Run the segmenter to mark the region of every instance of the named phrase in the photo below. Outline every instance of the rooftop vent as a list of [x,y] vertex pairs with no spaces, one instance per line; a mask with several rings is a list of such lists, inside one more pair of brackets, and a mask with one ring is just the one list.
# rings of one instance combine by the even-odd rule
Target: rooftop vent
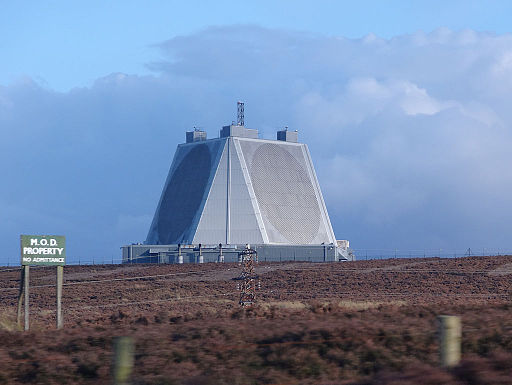
[[298,141],[298,134],[297,130],[293,131],[289,131],[287,127],[283,130],[281,130],[277,132],[277,140],[297,143]]
[[192,131],[187,131],[186,134],[186,143],[198,142],[199,141],[204,141],[207,139],[207,135],[205,131],[194,128],[194,130]]

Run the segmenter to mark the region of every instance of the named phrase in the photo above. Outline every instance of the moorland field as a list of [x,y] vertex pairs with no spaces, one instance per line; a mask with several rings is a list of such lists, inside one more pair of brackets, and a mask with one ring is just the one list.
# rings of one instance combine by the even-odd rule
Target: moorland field
[[[17,331],[16,310],[20,272],[19,268],[0,267],[0,384],[111,384],[112,342],[115,336],[132,336],[135,342],[134,384],[473,384],[510,384],[512,379],[512,256],[493,256],[450,259],[396,259],[331,263],[261,263],[256,267],[262,284],[254,307],[240,308],[236,277],[241,273],[238,264],[166,265],[94,265],[65,267],[63,297],[64,329],[55,331],[55,268],[31,268],[31,331]],[[450,370],[439,369],[437,315],[460,315],[463,327],[461,364]]]

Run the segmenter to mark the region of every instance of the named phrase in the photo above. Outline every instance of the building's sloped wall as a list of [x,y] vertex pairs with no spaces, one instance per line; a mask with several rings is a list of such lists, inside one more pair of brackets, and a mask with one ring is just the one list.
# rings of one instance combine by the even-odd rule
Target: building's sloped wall
[[193,239],[193,244],[213,244],[226,243],[226,228],[227,222],[226,218],[227,206],[227,179],[228,175],[227,158],[227,140],[225,140],[222,147],[222,154],[217,169],[208,193],[204,207],[195,233]]
[[246,182],[242,169],[242,164],[235,147],[233,138],[229,138],[226,143],[212,184],[193,240],[193,244],[228,244],[263,243],[261,231],[258,225]]
[[231,144],[230,150],[231,156],[230,202],[230,234],[229,238],[231,244],[243,244],[247,243],[254,244],[259,244],[264,243],[262,235],[262,229],[260,229],[256,216],[256,212],[249,193],[250,186],[244,176],[242,168],[243,165],[234,144],[237,139],[233,138]]
[[159,202],[146,242],[148,244],[164,244],[191,243],[211,184],[216,170],[225,140],[214,140],[212,141],[181,145],[178,148]]
[[321,220],[319,231],[317,235],[312,244],[327,243],[322,240],[329,239],[328,243],[336,244],[336,238],[330,220],[320,187],[312,160],[307,145],[300,146],[301,147],[307,168],[312,181],[320,210]]
[[267,142],[256,140],[240,139],[241,147],[247,166],[256,198],[262,214],[265,229],[270,243],[285,244],[310,244],[331,243],[335,242],[330,224],[326,221],[322,198],[306,152],[302,150],[305,144],[297,144],[285,142]]

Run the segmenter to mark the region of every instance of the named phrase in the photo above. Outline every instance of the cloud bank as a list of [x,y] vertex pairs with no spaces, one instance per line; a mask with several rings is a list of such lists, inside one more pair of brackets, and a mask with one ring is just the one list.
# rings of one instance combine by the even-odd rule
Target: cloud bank
[[0,168],[3,177],[0,192],[0,238],[5,246],[0,262],[18,261],[18,236],[23,233],[67,234],[70,255],[84,259],[119,257],[119,245],[144,240],[177,144],[184,141],[184,131],[194,126],[206,128],[210,137],[216,136],[220,127],[235,118],[235,101],[241,99],[246,102],[246,125],[260,130],[264,137],[273,138],[277,129],[286,126],[299,130],[300,140],[309,144],[337,238],[350,239],[354,248],[445,248],[489,247],[512,248],[508,235],[512,218],[512,180],[510,147],[512,140],[512,36],[440,29],[428,34],[420,32],[387,40],[370,35],[360,39],[329,37],[249,26],[214,27],[193,35],[173,38],[158,46],[166,59],[147,66],[155,72],[152,76],[113,74],[97,80],[93,86],[59,94],[27,78],[15,84],[0,86]]

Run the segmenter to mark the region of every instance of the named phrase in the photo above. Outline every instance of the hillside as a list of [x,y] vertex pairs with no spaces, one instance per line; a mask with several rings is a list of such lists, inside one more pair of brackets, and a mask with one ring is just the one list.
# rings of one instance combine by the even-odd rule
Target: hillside
[[[337,263],[264,263],[257,267],[262,286],[256,306],[246,309],[239,308],[235,277],[241,272],[237,264],[169,265],[94,265],[65,267],[63,301],[65,328],[55,331],[55,269],[41,268],[31,270],[31,332],[15,331],[15,318],[19,269],[0,268],[0,341],[0,384],[36,383],[41,384],[109,384],[113,336],[132,335],[136,342],[134,384],[242,384],[349,383],[368,384],[509,383],[512,372],[512,281],[512,256],[448,259],[396,259]],[[463,362],[451,371],[438,370],[437,316],[441,314],[461,315],[463,325]]]

